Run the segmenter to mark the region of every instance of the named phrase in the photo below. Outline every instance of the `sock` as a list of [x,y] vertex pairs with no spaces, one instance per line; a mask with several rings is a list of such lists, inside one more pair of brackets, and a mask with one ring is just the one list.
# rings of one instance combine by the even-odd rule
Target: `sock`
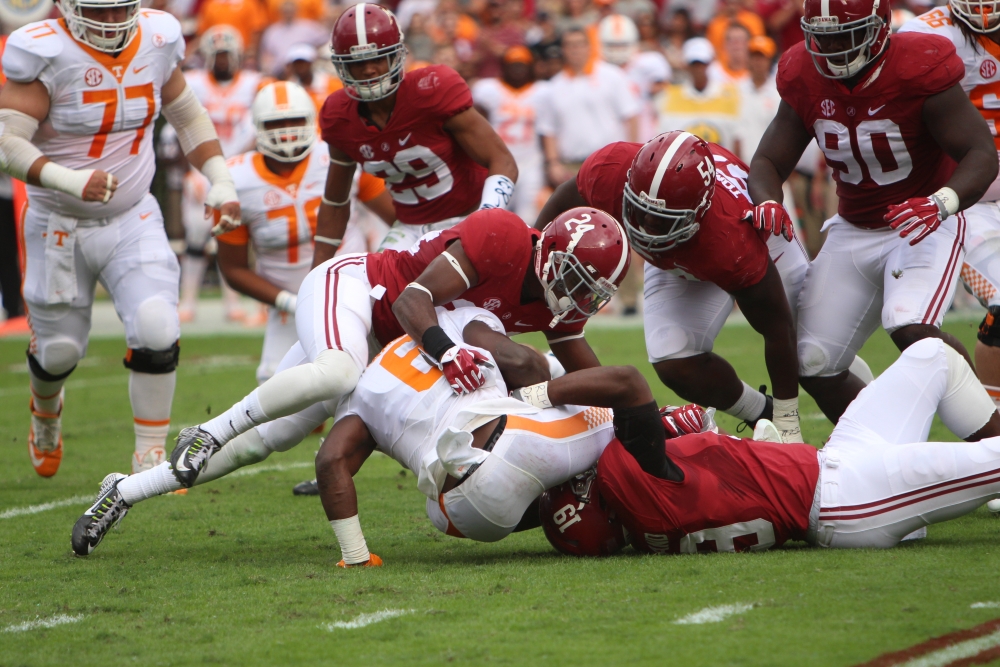
[[766,396],[743,382],[743,392],[741,396],[733,405],[728,408],[723,409],[724,412],[735,417],[749,421],[752,421],[760,417],[766,406]]
[[257,425],[270,420],[261,408],[258,393],[262,389],[275,378],[273,378],[256,389],[228,410],[215,418],[201,425],[201,428],[210,434],[221,444],[226,443],[239,435],[248,431]]
[[168,460],[149,470],[131,475],[119,483],[118,488],[125,502],[132,505],[144,500],[178,490],[182,488],[181,484],[175,479]]
[[995,405],[1000,409],[1000,387],[993,386],[984,384],[983,386],[992,400],[993,400]]
[[198,299],[200,288],[207,266],[207,258],[203,256],[198,257],[185,253],[181,258],[181,297],[180,302],[182,308],[194,309]]
[[267,458],[271,451],[265,444],[257,429],[251,429],[226,443],[210,460],[205,469],[199,474],[195,484],[198,485],[221,477],[239,468],[262,461]]
[[164,450],[169,429],[172,401],[176,384],[176,371],[164,374],[153,374],[130,371],[129,386],[129,394],[134,417],[135,451],[137,460],[141,460],[151,448],[163,448]]
[[50,382],[38,378],[33,374],[29,370],[30,382],[34,408],[36,412],[51,415],[55,415],[59,414],[62,402],[62,388],[65,382],[65,378],[61,380]]

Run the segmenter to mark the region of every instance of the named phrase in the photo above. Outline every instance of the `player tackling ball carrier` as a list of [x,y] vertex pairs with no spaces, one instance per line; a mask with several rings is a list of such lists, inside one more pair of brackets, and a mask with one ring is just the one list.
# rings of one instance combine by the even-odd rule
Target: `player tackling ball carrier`
[[330,170],[317,224],[315,266],[333,256],[342,239],[350,214],[350,190],[357,163],[368,173],[384,179],[394,201],[398,219],[382,243],[381,249],[409,249],[426,233],[452,227],[478,208],[508,208],[517,176],[517,168],[513,156],[486,119],[474,109],[471,91],[459,74],[447,66],[437,65],[415,70],[404,76],[405,50],[402,33],[392,12],[378,5],[360,3],[345,11],[335,24],[332,40],[332,61],[345,87],[328,97],[319,116],[323,139],[330,145]]
[[757,228],[780,234],[792,224],[781,203],[782,185],[810,141],[816,139],[835,175],[840,212],[824,224],[830,232],[821,252],[810,264],[798,303],[798,346],[800,381],[829,419],[836,422],[864,384],[847,371],[858,351],[880,322],[900,351],[926,337],[940,338],[968,357],[960,341],[940,330],[962,266],[966,225],[961,211],[978,202],[998,173],[997,152],[985,123],[961,88],[964,66],[949,41],[917,33],[890,35],[889,0],[806,0],[802,25],[806,41],[787,50],[779,65],[777,83],[782,102],[750,165],[749,192],[756,205],[747,216]]
[[28,208],[22,233],[26,260],[23,293],[33,334],[27,355],[32,394],[28,449],[37,474],[54,476],[62,459],[61,416],[65,381],[86,352],[96,282],[105,286],[125,327],[128,349],[123,363],[130,370],[129,393],[133,411],[136,444],[133,471],[163,461],[178,361],[180,332],[177,314],[179,268],[164,231],[161,211],[149,190],[155,167],[152,126],[161,112],[176,130],[186,158],[212,181],[206,204],[220,214],[221,226],[228,228],[240,223],[240,207],[212,122],[186,83],[178,65],[185,54],[179,21],[164,12],[141,9],[139,0],[60,0],[61,19],[29,24],[11,34],[3,54],[3,70],[8,80],[0,95],[0,170],[28,183]]

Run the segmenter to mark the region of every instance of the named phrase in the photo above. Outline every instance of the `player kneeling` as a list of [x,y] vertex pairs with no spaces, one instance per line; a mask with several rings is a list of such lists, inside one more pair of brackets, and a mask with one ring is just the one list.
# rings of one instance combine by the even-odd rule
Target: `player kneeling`
[[[825,447],[818,451],[809,445],[756,442],[703,430],[695,419],[693,427],[677,422],[681,435],[667,439],[663,422],[641,437],[619,437],[606,448],[596,468],[600,502],[581,503],[572,511],[580,520],[569,523],[563,505],[541,517],[558,549],[571,539],[582,556],[603,553],[589,533],[606,533],[609,521],[621,521],[636,549],[657,553],[686,553],[763,550],[794,539],[830,548],[890,548],[917,529],[968,514],[1000,493],[1000,415],[962,356],[939,339],[929,338],[911,345],[886,372],[861,392],[844,413]],[[935,411],[952,432],[966,441],[958,443],[925,442]]]

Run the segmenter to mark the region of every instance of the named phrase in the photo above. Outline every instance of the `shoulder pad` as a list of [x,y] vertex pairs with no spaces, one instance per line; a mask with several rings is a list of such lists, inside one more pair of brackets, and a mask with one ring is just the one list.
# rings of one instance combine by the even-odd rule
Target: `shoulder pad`
[[164,41],[164,45],[173,43],[182,38],[182,29],[178,20],[171,14],[161,11],[149,9],[142,9],[140,12],[140,25],[145,33],[147,31],[151,32],[146,38],[154,38],[154,35],[159,35]]
[[25,83],[36,80],[44,69],[49,65],[50,61],[62,53],[65,44],[61,28],[53,19],[29,24],[19,29],[10,35],[6,43],[2,59],[2,69],[7,78],[16,82]]

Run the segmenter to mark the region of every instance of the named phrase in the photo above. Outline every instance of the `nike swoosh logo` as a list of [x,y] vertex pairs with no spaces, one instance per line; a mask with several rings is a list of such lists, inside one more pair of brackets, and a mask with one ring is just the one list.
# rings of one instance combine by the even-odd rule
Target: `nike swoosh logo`
[[148,67],[149,66],[148,64],[141,67],[134,67],[133,69],[133,73],[137,74]]
[[868,115],[871,116],[875,115],[877,113],[886,106],[884,103],[883,105],[877,108],[873,109],[870,108],[868,111]]
[[145,220],[146,219],[153,214],[151,213],[153,212],[147,212],[145,213],[141,213],[139,216],[141,220]]
[[45,462],[45,457],[36,457],[35,452],[33,447],[29,447],[29,455],[34,466],[37,467],[41,465]]
[[516,323],[515,321],[515,326],[527,327],[531,327],[532,325],[533,324],[521,322],[519,319]]
[[399,145],[404,147],[409,140],[412,135],[412,132],[411,132],[403,138],[398,140]]

